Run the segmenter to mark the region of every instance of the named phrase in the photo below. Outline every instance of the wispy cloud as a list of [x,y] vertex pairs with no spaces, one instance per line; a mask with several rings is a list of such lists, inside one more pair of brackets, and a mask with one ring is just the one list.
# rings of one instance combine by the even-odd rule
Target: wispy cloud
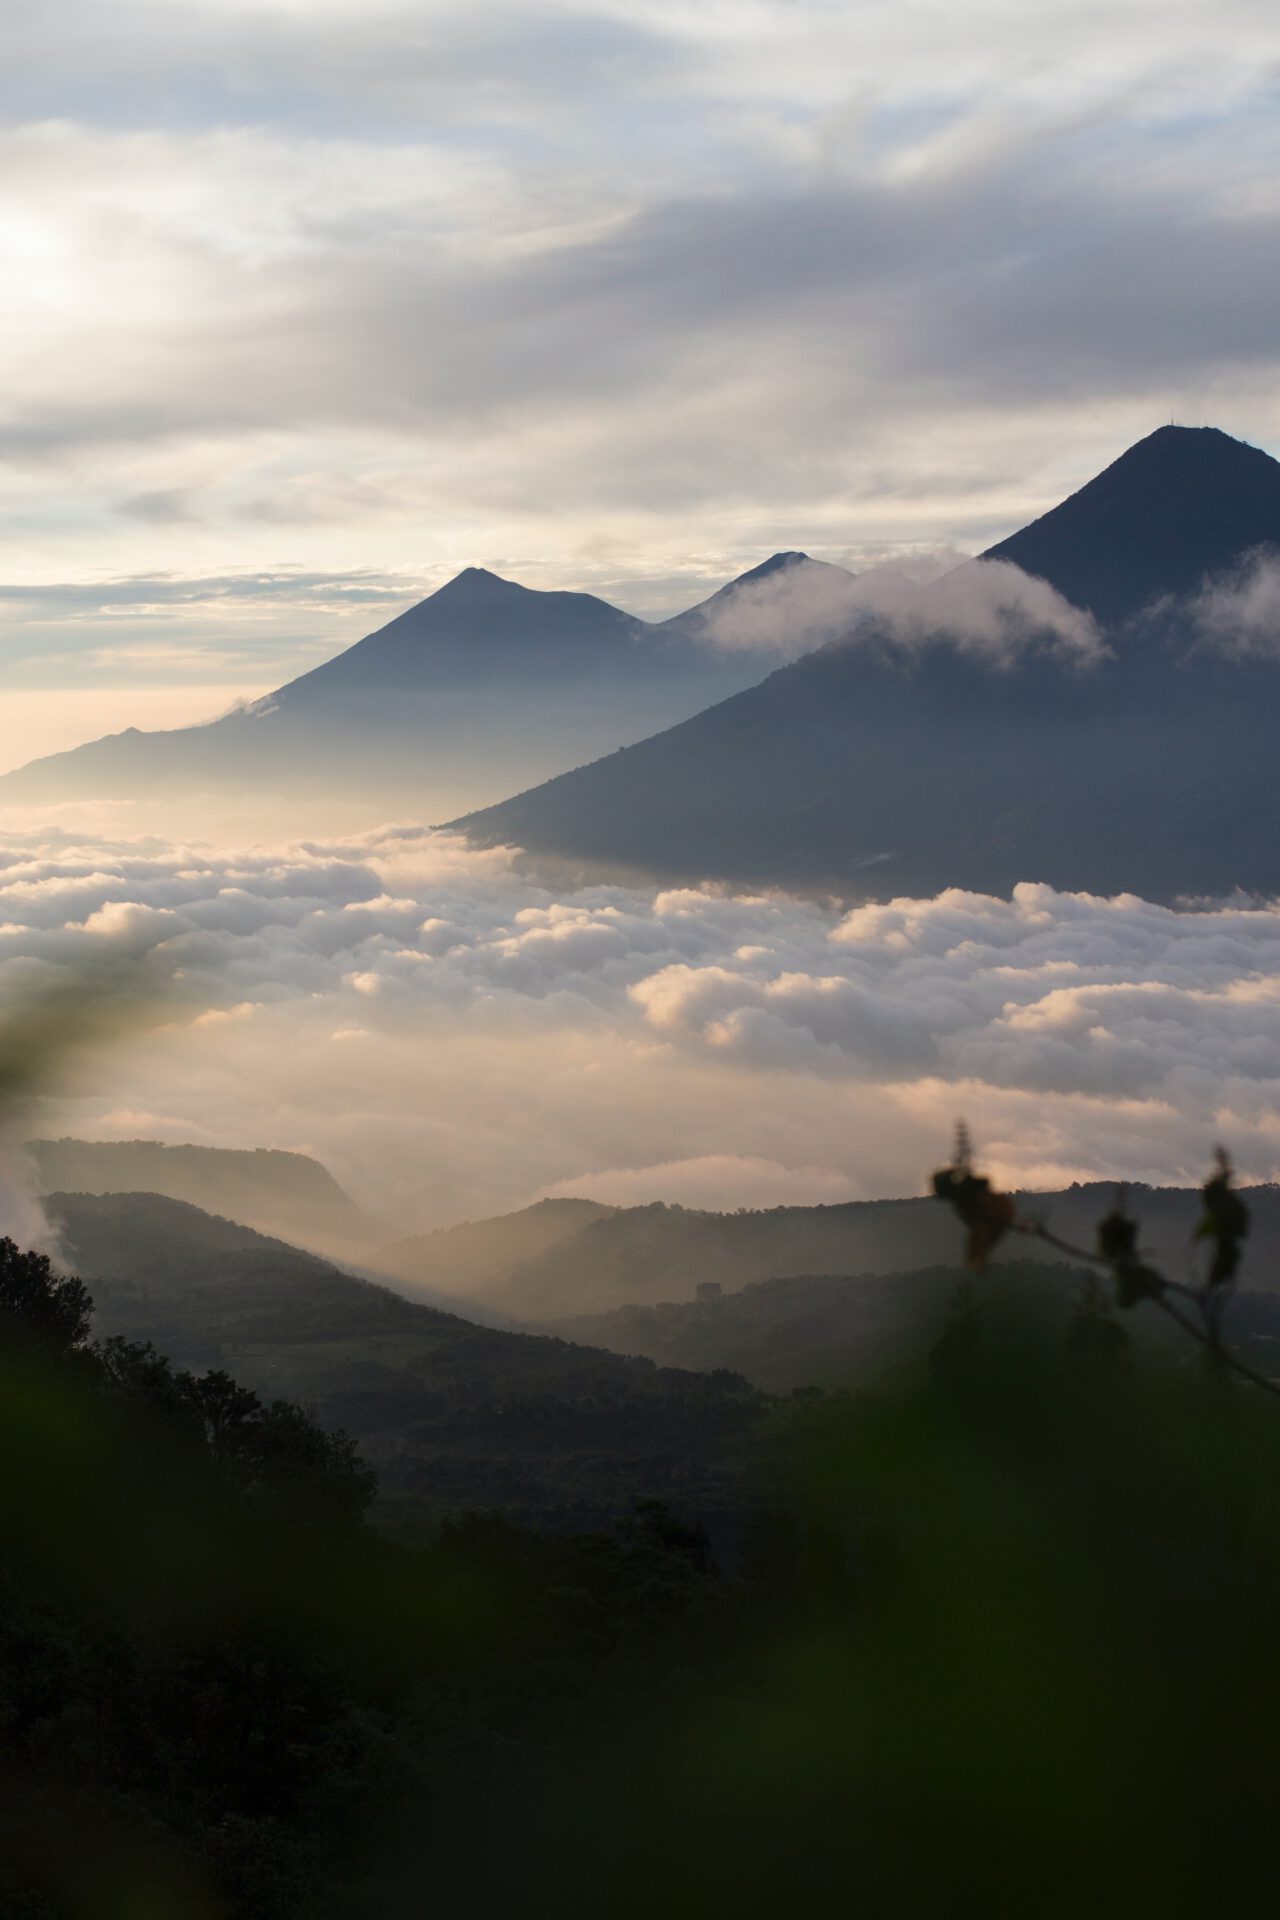
[[195,577],[159,572],[93,582],[0,583],[0,600],[17,618],[95,618],[103,614],[144,613],[160,608],[198,609],[212,607],[272,605],[327,610],[336,605],[374,608],[403,606],[419,595],[419,582],[356,570],[353,574],[309,573],[296,568],[274,571]]
[[1230,655],[1280,654],[1280,552],[1262,548],[1245,556],[1237,567],[1204,583],[1187,607],[1186,614],[1193,633]]

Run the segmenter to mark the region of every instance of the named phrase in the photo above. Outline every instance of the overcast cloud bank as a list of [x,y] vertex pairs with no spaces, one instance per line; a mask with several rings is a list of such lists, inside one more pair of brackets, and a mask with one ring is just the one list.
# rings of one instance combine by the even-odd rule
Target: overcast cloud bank
[[606,1198],[682,1197],[723,1205],[915,1191],[963,1111],[1001,1176],[1037,1185],[1115,1174],[1176,1181],[1198,1178],[1208,1147],[1225,1136],[1248,1178],[1272,1178],[1280,1152],[1280,907],[1239,902],[1179,914],[1130,896],[1107,900],[1025,884],[1007,901],[959,892],[836,913],[785,897],[597,888],[561,897],[529,886],[504,851],[476,853],[452,837],[405,826],[345,841],[243,851],[11,833],[0,870],[0,992],[9,1006],[78,980],[150,1001],[149,1028],[68,1065],[38,1118],[41,1130],[312,1150],[366,1201],[410,1227],[521,1205],[542,1191],[582,1191]]

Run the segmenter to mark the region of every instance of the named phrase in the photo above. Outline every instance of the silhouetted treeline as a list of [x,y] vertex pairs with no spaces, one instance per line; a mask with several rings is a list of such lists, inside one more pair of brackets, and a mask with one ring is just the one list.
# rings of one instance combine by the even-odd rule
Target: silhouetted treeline
[[494,1514],[458,1515],[424,1548],[402,1549],[368,1525],[369,1476],[342,1435],[321,1432],[297,1406],[265,1403],[222,1373],[184,1374],[147,1346],[90,1341],[87,1292],[5,1242],[0,1247],[0,1676],[0,1911],[7,1920],[406,1920],[419,1914],[817,1912],[836,1900],[878,1920],[921,1912],[1060,1917],[1272,1911],[1273,1725],[1280,1706],[1280,1422],[1273,1399],[1205,1361],[1134,1341],[1098,1293],[1032,1292],[983,1275],[957,1300],[927,1365],[877,1394],[797,1395],[774,1426],[735,1566],[717,1568],[705,1531],[650,1498],[608,1531],[535,1533]]
[[705,1641],[725,1602],[705,1537],[650,1501],[615,1533],[563,1538],[530,1534],[492,1515],[458,1518],[427,1552],[399,1550],[364,1523],[374,1481],[345,1435],[322,1431],[295,1404],[262,1401],[222,1372],[178,1372],[148,1344],[89,1340],[91,1299],[79,1280],[58,1278],[47,1259],[0,1240],[0,1546],[0,1911],[7,1920],[61,1920],[61,1916],[301,1916],[342,1910],[343,1888],[367,1886],[384,1829],[480,1792],[582,1723],[594,1699],[620,1700]]

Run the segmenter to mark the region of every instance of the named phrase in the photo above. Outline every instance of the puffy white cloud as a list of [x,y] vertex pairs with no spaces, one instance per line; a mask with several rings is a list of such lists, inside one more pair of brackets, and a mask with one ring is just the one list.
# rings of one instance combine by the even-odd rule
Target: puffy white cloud
[[481,1215],[555,1191],[711,1200],[724,1205],[914,1191],[963,1111],[1001,1177],[1044,1183],[1079,1177],[1196,1178],[1212,1140],[1226,1136],[1249,1177],[1272,1177],[1280,1154],[1280,906],[1236,901],[1176,913],[1129,895],[1106,899],[1024,884],[1007,901],[958,891],[834,912],[810,901],[691,887],[654,892],[602,886],[563,895],[532,883],[503,849],[476,853],[454,837],[404,825],[342,841],[216,850],[135,837],[13,836],[0,857],[0,1009],[47,990],[106,989],[129,1011],[116,1048],[65,1063],[47,1092],[43,1129],[313,1150],[366,1201],[406,1225]]
[[967,561],[919,584],[897,568],[877,567],[855,577],[838,568],[812,564],[792,564],[745,583],[708,612],[704,633],[715,645],[747,651],[787,650],[796,655],[831,641],[916,649],[941,642],[1005,665],[1028,646],[1049,647],[1084,666],[1100,657],[1105,645],[1093,616],[1070,603],[1050,585],[1008,561]]
[[965,651],[976,651],[1000,661],[1009,660],[1028,643],[1049,644],[1084,663],[1098,656],[1103,644],[1095,621],[1087,611],[1074,606],[1044,580],[1031,576],[1009,561],[969,561],[919,589],[913,597],[893,600],[883,611],[884,620],[899,640],[919,646],[941,635]]
[[912,594],[910,583],[883,570],[857,577],[845,570],[809,561],[793,564],[744,582],[708,610],[703,631],[707,640],[722,648],[752,652],[773,652],[784,639],[789,651],[797,655],[847,633],[868,607],[891,595],[895,581],[904,597]]

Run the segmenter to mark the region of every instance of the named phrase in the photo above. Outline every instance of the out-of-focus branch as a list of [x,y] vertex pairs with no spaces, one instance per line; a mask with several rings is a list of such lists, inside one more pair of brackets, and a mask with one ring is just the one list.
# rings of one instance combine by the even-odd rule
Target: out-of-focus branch
[[[1214,1168],[1201,1190],[1206,1210],[1194,1236],[1212,1243],[1213,1252],[1206,1281],[1197,1289],[1169,1279],[1140,1254],[1137,1244],[1138,1223],[1127,1212],[1123,1186],[1111,1213],[1099,1222],[1097,1250],[1081,1248],[1051,1232],[1044,1221],[1018,1217],[1012,1197],[995,1191],[989,1179],[974,1172],[968,1129],[959,1124],[951,1163],[932,1177],[934,1194],[948,1201],[965,1225],[968,1264],[980,1269],[999,1240],[1011,1230],[1039,1239],[1069,1257],[1110,1274],[1119,1306],[1128,1309],[1147,1298],[1226,1368],[1278,1398],[1280,1383],[1251,1368],[1225,1345],[1221,1337],[1220,1312],[1237,1274],[1249,1221],[1248,1208],[1232,1186],[1232,1170],[1225,1151],[1217,1149]],[[1193,1319],[1174,1302],[1188,1301],[1200,1318]]]

